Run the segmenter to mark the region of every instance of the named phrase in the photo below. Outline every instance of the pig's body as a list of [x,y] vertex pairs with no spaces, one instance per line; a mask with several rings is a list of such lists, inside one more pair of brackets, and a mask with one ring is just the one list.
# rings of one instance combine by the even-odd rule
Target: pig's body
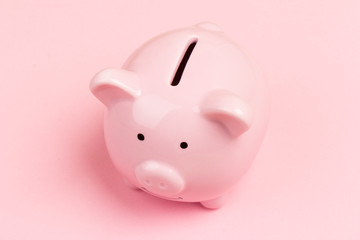
[[[133,54],[123,66],[124,70],[108,69],[101,72],[93,79],[91,86],[92,91],[107,107],[105,119],[105,138],[110,155],[118,169],[129,183],[156,196],[173,200],[191,202],[202,202],[205,207],[215,208],[221,206],[224,195],[228,192],[247,170],[254,158],[263,138],[268,118],[268,102],[264,84],[255,72],[253,67],[244,52],[213,25],[209,24],[200,24],[194,27],[178,30],[164,34],[147,42]],[[184,66],[185,57],[187,61]]]

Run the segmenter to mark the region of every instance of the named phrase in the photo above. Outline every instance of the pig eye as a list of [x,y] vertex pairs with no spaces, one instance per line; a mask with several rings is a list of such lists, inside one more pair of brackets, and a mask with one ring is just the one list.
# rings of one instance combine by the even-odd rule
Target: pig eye
[[137,138],[141,141],[143,141],[145,138],[143,134],[139,133],[137,136]]
[[188,146],[187,142],[182,142],[181,141],[180,146],[182,149],[186,149]]

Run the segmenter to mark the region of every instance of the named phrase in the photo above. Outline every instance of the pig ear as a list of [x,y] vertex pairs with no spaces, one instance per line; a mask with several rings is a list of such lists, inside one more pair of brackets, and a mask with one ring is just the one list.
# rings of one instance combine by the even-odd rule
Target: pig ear
[[251,110],[248,104],[244,101],[238,96],[234,94],[227,91],[216,91],[207,95],[204,100],[200,106],[200,110],[203,115],[209,119],[216,121],[223,125],[229,131],[232,136],[237,137],[241,135],[249,129],[251,125]]
[[134,99],[139,96],[140,96],[141,92],[138,83],[138,79],[137,75],[133,72],[121,69],[108,68],[97,73],[92,80],[90,84],[90,88],[93,94],[102,102],[107,106],[108,106],[120,99]]

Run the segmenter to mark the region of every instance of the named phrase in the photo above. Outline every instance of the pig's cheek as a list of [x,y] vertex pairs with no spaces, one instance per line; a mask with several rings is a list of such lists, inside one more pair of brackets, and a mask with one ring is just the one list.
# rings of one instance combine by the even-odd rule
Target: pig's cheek
[[124,104],[119,104],[108,110],[105,116],[105,126],[104,131],[106,144],[111,158],[119,171],[128,178],[133,178],[133,176],[129,174],[136,165],[138,161],[136,157],[140,154],[135,154],[140,151],[144,151],[145,145],[146,145],[145,141],[140,141],[138,138],[138,134],[143,134],[145,138],[147,134],[139,132],[138,128],[131,117],[131,104],[122,103]]

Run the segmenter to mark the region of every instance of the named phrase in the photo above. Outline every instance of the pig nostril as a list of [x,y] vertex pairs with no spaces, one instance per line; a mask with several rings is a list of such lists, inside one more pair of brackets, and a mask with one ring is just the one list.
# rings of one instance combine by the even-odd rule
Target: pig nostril
[[160,184],[159,182],[159,188],[164,189],[166,188],[166,184],[161,182]]
[[151,186],[151,181],[148,179],[146,179],[145,182],[147,185]]
[[162,164],[152,160],[149,160],[142,163],[136,167],[135,172],[136,177],[140,185],[146,188],[148,192],[156,195],[167,196],[173,196],[181,192],[185,188],[185,183],[181,175],[174,169],[164,164]]

